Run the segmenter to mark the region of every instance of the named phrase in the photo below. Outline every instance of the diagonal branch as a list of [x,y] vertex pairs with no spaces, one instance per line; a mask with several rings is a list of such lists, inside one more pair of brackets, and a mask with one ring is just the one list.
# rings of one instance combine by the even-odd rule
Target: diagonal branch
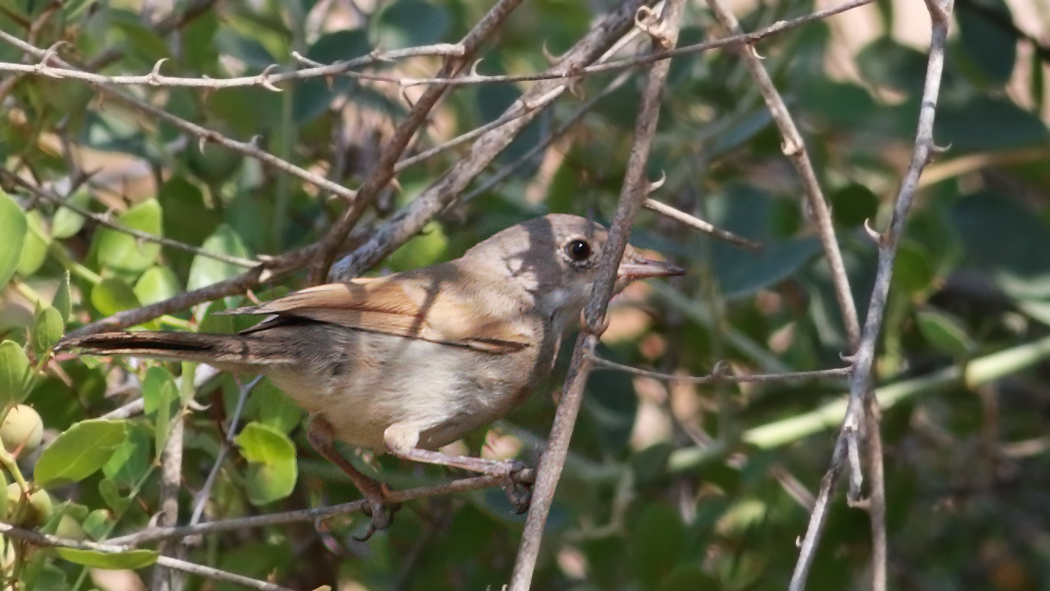
[[938,149],[933,142],[933,128],[944,63],[944,52],[954,0],[927,0],[926,4],[931,16],[932,30],[929,57],[919,115],[915,145],[910,163],[901,185],[889,226],[884,234],[876,235],[878,248],[878,262],[876,278],[859,346],[853,358],[853,370],[850,381],[850,394],[842,429],[836,443],[829,470],[823,481],[815,509],[811,517],[789,588],[790,591],[803,591],[827,515],[828,502],[841,469],[848,437],[859,430],[865,402],[871,390],[871,376],[877,342],[884,316],[896,253],[923,169]]
[[[573,429],[582,401],[585,385],[593,364],[590,357],[605,326],[608,303],[613,294],[617,269],[622,258],[633,221],[649,192],[649,182],[645,174],[658,119],[670,63],[664,61],[654,64],[649,71],[634,131],[634,137],[618,208],[607,239],[592,292],[583,313],[584,332],[578,337],[572,361],[555,417],[547,449],[541,460],[531,503],[510,584],[510,591],[527,591],[530,587],[541,544],[543,532],[566,457]],[[654,48],[669,49],[676,44],[685,1],[681,0],[668,0],[662,19],[646,30],[652,37]]]

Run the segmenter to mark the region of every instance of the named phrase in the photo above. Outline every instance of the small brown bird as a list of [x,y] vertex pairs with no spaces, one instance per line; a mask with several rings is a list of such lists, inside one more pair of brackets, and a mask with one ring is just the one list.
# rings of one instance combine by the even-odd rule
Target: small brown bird
[[[226,313],[269,315],[261,323],[236,335],[172,332],[111,332],[64,340],[59,348],[77,348],[90,355],[120,355],[205,363],[226,371],[265,374],[309,413],[308,439],[318,452],[346,472],[373,508],[370,532],[388,525],[383,509],[384,487],[359,471],[335,450],[335,440],[416,461],[443,465],[510,479],[523,464],[443,454],[435,450],[458,439],[471,430],[502,417],[519,404],[551,372],[562,337],[579,325],[582,310],[590,294],[607,236],[604,227],[577,216],[551,214],[511,227],[472,247],[458,260],[382,277],[312,287],[260,305],[236,309]],[[628,245],[618,270],[617,292],[636,279],[682,274],[682,268],[645,258]]]

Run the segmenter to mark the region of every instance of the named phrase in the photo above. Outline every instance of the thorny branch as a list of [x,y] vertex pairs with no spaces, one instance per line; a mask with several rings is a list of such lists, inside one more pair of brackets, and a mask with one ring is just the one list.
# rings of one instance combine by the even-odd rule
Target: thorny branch
[[878,264],[875,282],[858,349],[853,357],[853,371],[850,378],[850,396],[842,427],[833,452],[829,472],[825,475],[804,539],[788,591],[803,591],[815,554],[815,550],[827,518],[829,499],[842,468],[848,440],[860,429],[865,404],[871,404],[871,375],[877,340],[881,329],[891,281],[894,261],[907,216],[912,204],[922,171],[933,155],[939,151],[933,140],[933,128],[944,63],[944,54],[953,0],[925,0],[931,17],[932,29],[928,63],[921,102],[914,151],[896,200],[892,218],[885,233],[872,235],[878,247]]
[[35,64],[0,63],[0,70],[23,74],[82,80],[93,84],[136,85],[155,87],[192,87],[213,90],[237,87],[258,86],[280,93],[277,83],[341,76],[408,87],[424,85],[469,85],[579,78],[595,74],[628,69],[682,56],[693,55],[719,48],[750,45],[772,35],[779,34],[869,3],[874,0],[851,0],[843,4],[818,11],[790,20],[777,22],[770,26],[750,33],[742,33],[710,41],[618,60],[561,73],[548,72],[525,74],[487,76],[471,71],[470,75],[456,77],[439,75],[431,78],[396,77],[356,72],[351,70],[407,57],[430,56],[469,57],[464,44],[442,44],[385,52],[374,51],[362,57],[326,65],[311,61],[297,54],[292,56],[311,67],[285,72],[274,72],[275,64],[257,75],[226,78],[164,76],[159,72],[165,60],[159,60],[149,74],[130,76],[106,76],[83,71],[62,63],[57,67],[50,65],[45,57]]
[[[583,313],[583,331],[577,340],[572,360],[559,403],[547,448],[540,462],[530,507],[510,583],[510,591],[529,591],[539,553],[543,532],[565,461],[571,436],[582,401],[585,385],[592,367],[590,357],[607,322],[606,315],[608,304],[613,294],[616,276],[634,220],[649,192],[649,182],[645,174],[662,102],[669,61],[660,61],[649,70],[636,121],[632,146],[616,215],[609,231],[591,295]],[[658,22],[648,24],[653,50],[672,48],[676,44],[685,0],[668,0]],[[638,16],[651,11],[639,9]]]

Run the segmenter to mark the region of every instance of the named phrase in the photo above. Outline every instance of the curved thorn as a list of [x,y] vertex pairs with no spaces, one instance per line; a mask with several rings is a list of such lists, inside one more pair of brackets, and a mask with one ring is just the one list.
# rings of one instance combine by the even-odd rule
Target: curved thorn
[[659,180],[654,182],[650,183],[649,188],[649,192],[655,191],[662,187],[665,183],[667,179],[666,172],[663,170],[661,170],[661,176]]
[[270,73],[278,66],[275,64],[271,64],[264,69],[257,77],[257,79],[262,87],[273,92],[282,92],[282,90],[274,85],[270,80]]
[[410,98],[407,93],[407,87],[403,87],[401,91],[401,95],[410,108],[414,108],[415,104]]
[[169,58],[160,58],[155,64],[150,73],[147,77],[147,82],[151,85],[158,85],[163,77],[160,73],[160,69],[164,62],[168,61]]
[[882,244],[882,236],[878,232],[874,230],[870,224],[870,218],[865,218],[863,225],[866,233],[875,243],[876,245],[881,246]]
[[478,58],[473,64],[470,69],[470,73],[469,77],[473,78],[480,77],[477,72],[478,65],[483,61],[483,58]]

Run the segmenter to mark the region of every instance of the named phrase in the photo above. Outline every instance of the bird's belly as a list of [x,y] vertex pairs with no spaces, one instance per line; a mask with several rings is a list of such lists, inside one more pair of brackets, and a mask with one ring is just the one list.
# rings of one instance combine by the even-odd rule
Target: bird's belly
[[455,441],[471,430],[502,417],[519,402],[533,375],[536,354],[528,349],[520,352],[499,355],[425,341],[372,333],[358,333],[349,349],[354,355],[345,359],[329,356],[307,361],[297,367],[271,368],[268,376],[309,413],[322,416],[332,425],[337,439],[353,445],[385,452],[384,431],[393,424],[408,425],[420,433],[418,447],[433,449]]

